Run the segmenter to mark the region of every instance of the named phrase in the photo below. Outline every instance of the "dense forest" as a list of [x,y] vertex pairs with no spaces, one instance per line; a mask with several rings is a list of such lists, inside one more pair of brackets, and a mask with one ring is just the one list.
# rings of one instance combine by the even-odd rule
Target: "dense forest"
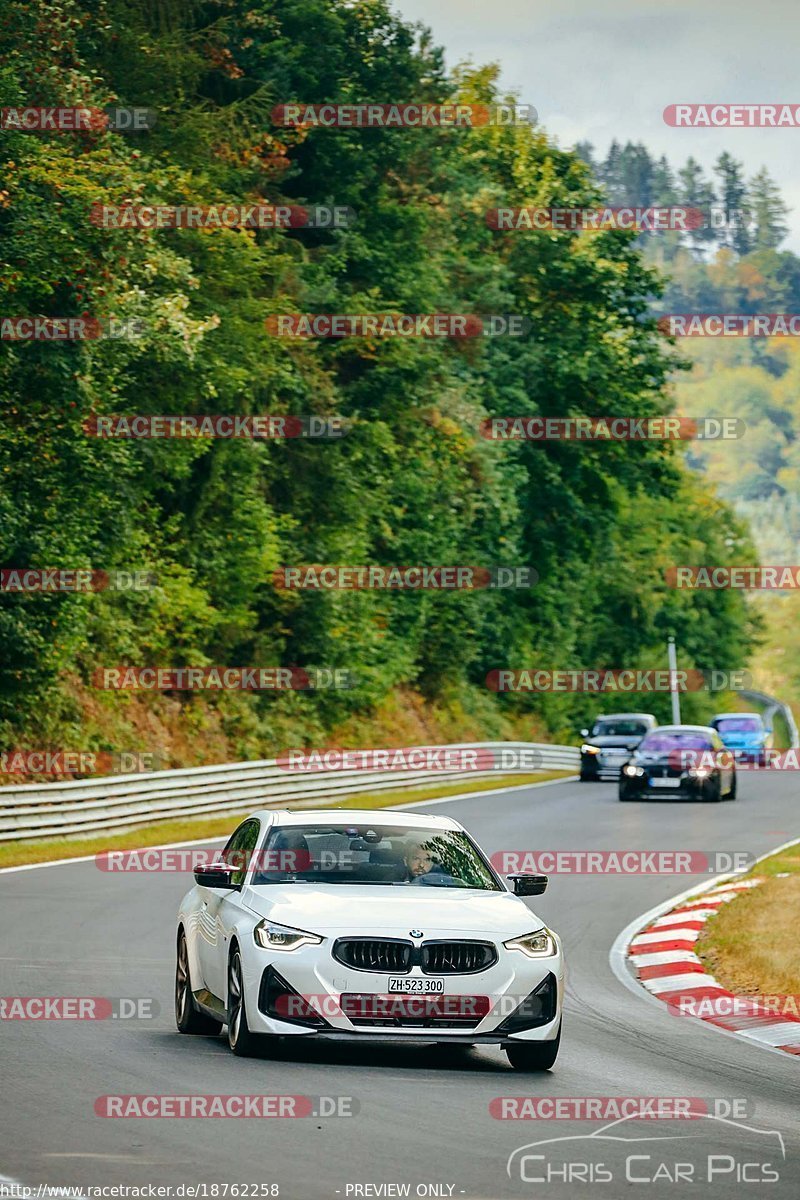
[[[644,145],[612,143],[602,160],[588,143],[576,147],[613,204],[680,204],[701,209],[705,220],[686,235],[669,233],[637,239],[646,261],[657,266],[665,281],[664,293],[652,303],[654,312],[800,313],[800,257],[783,246],[788,233],[788,208],[765,168],[748,179],[742,163],[723,153],[707,173],[694,158],[674,169],[663,157],[655,159]],[[681,351],[693,362],[691,373],[677,372],[672,381],[676,405],[681,414],[729,416],[743,421],[747,432],[739,441],[694,443],[687,459],[749,525],[761,563],[796,564],[800,561],[800,356],[795,339],[728,338],[683,341]],[[795,592],[754,597],[755,608],[763,614],[766,640],[754,664],[759,671],[761,685],[792,700],[800,694],[800,606]]]
[[[604,159],[596,160],[593,147],[585,143],[576,147],[613,204],[684,205],[699,208],[706,220],[690,232],[639,236],[639,244],[646,261],[657,264],[665,280],[664,293],[652,304],[655,312],[800,313],[800,257],[780,246],[788,232],[788,208],[766,170],[760,170],[748,181],[742,164],[724,152],[709,176],[693,158],[674,171],[665,158],[654,159],[643,144],[614,142]],[[692,373],[676,375],[674,382],[679,409],[688,415],[723,414],[744,420],[748,434],[735,444],[709,443],[691,448],[690,462],[707,473],[720,495],[729,500],[750,523],[764,561],[797,562],[800,551],[800,515],[798,438],[800,411],[797,401],[800,361],[791,339],[727,339],[684,342],[680,348],[693,362]]]
[[[485,211],[495,204],[580,206],[621,199],[629,176],[556,146],[539,126],[415,129],[280,127],[270,117],[276,103],[500,101],[493,67],[448,71],[426,31],[401,21],[383,0],[136,0],[9,0],[0,19],[0,105],[144,106],[156,116],[151,129],[125,135],[103,127],[74,133],[1,132],[0,283],[5,316],[113,318],[140,323],[140,337],[83,341],[3,341],[0,351],[0,568],[57,567],[147,571],[155,582],[139,591],[0,595],[0,744],[162,749],[166,764],[265,755],[287,745],[550,731],[563,737],[595,711],[598,701],[577,695],[494,696],[484,682],[494,667],[664,667],[666,635],[677,634],[683,667],[741,667],[752,651],[759,622],[740,592],[678,592],[664,583],[671,563],[755,561],[747,528],[728,502],[784,504],[793,470],[792,353],[784,347],[737,345],[733,391],[710,359],[687,382],[673,383],[686,348],[671,348],[656,331],[655,312],[675,310],[677,293],[704,307],[770,294],[770,312],[788,307],[798,285],[794,257],[776,248],[782,207],[765,178],[746,194],[769,208],[748,244],[678,246],[621,231],[500,233],[487,227]],[[674,443],[502,443],[479,436],[487,415],[658,416],[673,410],[723,410],[736,394],[737,411],[784,428],[780,470],[757,487],[735,459],[690,461]],[[469,592],[287,591],[274,585],[274,570],[301,563],[526,565],[538,573],[534,588]],[[120,663],[167,666],[221,664],[350,669],[357,686],[337,691],[142,695],[94,688],[96,668]],[[290,312],[514,313],[530,322],[524,337],[281,339],[269,335],[267,317]],[[332,440],[102,439],[87,435],[86,423],[106,414],[207,414],[343,417],[347,435]],[[340,204],[356,214],[348,228],[105,228],[91,220],[92,205]],[[677,184],[664,164],[650,164],[650,199],[662,201]],[[681,198],[708,186],[686,166],[679,174]],[[717,702],[697,694],[684,706],[688,718]],[[666,716],[665,696],[633,703]]]

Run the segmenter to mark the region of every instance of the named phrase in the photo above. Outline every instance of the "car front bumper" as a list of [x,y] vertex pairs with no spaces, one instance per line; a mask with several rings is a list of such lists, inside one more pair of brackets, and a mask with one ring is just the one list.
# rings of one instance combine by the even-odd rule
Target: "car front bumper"
[[595,755],[581,754],[580,774],[586,778],[599,778],[615,779],[620,775],[621,769],[630,756],[629,750],[622,753],[602,751]]
[[652,776],[627,776],[620,774],[620,793],[631,798],[685,799],[696,800],[705,798],[717,785],[716,777],[695,778],[684,775],[677,779],[677,785],[665,786],[652,783]]
[[[559,1034],[564,989],[564,968],[560,944],[556,954],[536,960],[498,945],[498,961],[485,970],[473,974],[423,977],[416,966],[404,979],[442,979],[445,991],[428,995],[388,992],[388,973],[353,970],[330,957],[330,939],[320,947],[303,947],[290,953],[267,951],[254,944],[241,948],[248,1024],[252,1032],[275,1036],[364,1041],[369,1039],[493,1044],[523,1041],[551,1041]],[[298,995],[300,1010],[290,1008],[292,1019],[283,1019],[268,1012],[270,992],[264,981],[270,967]],[[520,1004],[541,986],[552,996],[552,1008],[546,1010],[547,1020],[521,1028],[511,1019]],[[314,1026],[302,1018],[307,1003],[325,1022]],[[400,1009],[410,1015],[399,1024],[382,1016]],[[431,1007],[443,1017],[430,1022]],[[352,997],[364,998],[364,1006]]]

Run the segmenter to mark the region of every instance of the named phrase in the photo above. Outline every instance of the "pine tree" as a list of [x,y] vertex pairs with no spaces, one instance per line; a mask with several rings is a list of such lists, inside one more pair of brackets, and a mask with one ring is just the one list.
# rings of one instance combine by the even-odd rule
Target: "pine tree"
[[660,206],[667,206],[677,204],[679,199],[675,177],[666,157],[662,155],[653,165],[652,176],[652,183],[653,203]]
[[789,211],[781,196],[778,186],[772,178],[766,168],[762,168],[750,181],[747,194],[754,229],[752,235],[753,248],[758,250],[775,249],[786,236],[789,230],[785,220]]
[[718,234],[712,223],[712,212],[716,199],[712,184],[705,177],[701,165],[692,156],[678,172],[678,193],[680,203],[686,207],[697,209],[703,214],[703,222],[687,234],[688,245],[698,253],[717,240]]
[[715,171],[720,181],[719,196],[725,223],[720,232],[720,242],[741,254],[745,254],[751,249],[752,241],[749,227],[750,217],[748,205],[748,191],[743,172],[743,166],[725,151],[720,156],[715,164]]
[[575,152],[579,158],[588,165],[595,177],[598,177],[599,167],[595,161],[593,155],[594,147],[592,143],[587,141],[577,143],[574,148]]
[[636,144],[628,142],[623,149],[620,159],[620,180],[622,196],[622,203],[632,205],[651,206],[653,199],[653,163],[646,147],[640,143]]
[[618,204],[624,202],[621,198],[621,162],[622,148],[615,138],[611,143],[606,158],[600,166],[598,172],[598,178],[605,187],[609,199],[612,204]]

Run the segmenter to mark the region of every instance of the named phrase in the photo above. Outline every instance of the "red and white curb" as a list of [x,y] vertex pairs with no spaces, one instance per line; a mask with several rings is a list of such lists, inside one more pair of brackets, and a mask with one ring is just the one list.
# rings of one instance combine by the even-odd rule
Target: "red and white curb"
[[690,1015],[755,1042],[792,1054],[800,1055],[800,1017],[737,1013],[737,997],[717,982],[694,952],[694,946],[706,921],[739,894],[764,882],[761,877],[744,881],[722,883],[698,897],[686,900],[643,927],[631,940],[627,948],[629,959],[636,969],[639,983],[657,999],[668,1004],[673,1013]]

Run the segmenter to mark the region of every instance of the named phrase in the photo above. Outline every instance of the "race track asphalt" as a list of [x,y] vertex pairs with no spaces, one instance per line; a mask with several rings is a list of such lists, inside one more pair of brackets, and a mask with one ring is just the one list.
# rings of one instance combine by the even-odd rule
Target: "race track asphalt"
[[[183,1037],[174,1028],[172,1002],[175,907],[191,881],[186,875],[107,873],[85,862],[0,874],[4,927],[1,993],[5,996],[77,995],[155,997],[161,1012],[153,1021],[5,1021],[1,1023],[3,1088],[0,1174],[34,1185],[172,1185],[206,1185],[204,1195],[224,1197],[223,1184],[278,1184],[280,1197],[296,1200],[399,1195],[451,1196],[497,1200],[529,1196],[686,1197],[703,1195],[788,1197],[800,1195],[800,1059],[763,1050],[689,1019],[675,1017],[622,985],[609,966],[609,951],[621,929],[648,909],[706,878],[702,876],[553,875],[546,895],[531,902],[538,915],[561,933],[568,960],[568,988],[561,1053],[553,1072],[531,1077],[512,1071],[499,1047],[452,1052],[418,1046],[294,1044],[280,1059],[236,1059],[221,1038]],[[740,799],[714,805],[664,801],[618,804],[614,785],[569,782],[424,806],[461,820],[488,852],[512,849],[720,849],[761,853],[800,835],[798,782],[789,775],[740,778]],[[556,1097],[647,1096],[746,1100],[749,1117],[732,1125],[720,1120],[626,1122],[612,1132],[627,1141],[585,1140],[601,1126],[592,1122],[496,1120],[488,1112],[493,1097],[522,1095]],[[107,1094],[263,1093],[353,1096],[360,1106],[356,1117],[286,1119],[108,1119],[94,1115],[95,1098]],[[509,1157],[518,1147],[554,1137],[580,1139],[529,1150],[544,1159]]]

